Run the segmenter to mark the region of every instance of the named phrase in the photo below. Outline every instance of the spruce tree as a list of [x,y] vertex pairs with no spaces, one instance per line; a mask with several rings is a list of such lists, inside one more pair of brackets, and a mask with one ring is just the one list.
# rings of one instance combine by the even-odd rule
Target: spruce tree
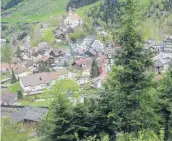
[[17,80],[14,73],[13,68],[11,71],[11,84],[18,82],[17,81]]
[[156,127],[158,124],[158,118],[155,113],[154,108],[154,104],[156,97],[154,97],[155,93],[153,87],[153,82],[150,75],[148,75],[147,71],[151,64],[150,55],[144,52],[143,45],[143,41],[142,37],[136,29],[137,25],[136,23],[137,19],[137,10],[138,4],[136,0],[126,0],[126,4],[124,6],[125,12],[124,16],[122,16],[120,25],[121,27],[121,31],[119,34],[119,39],[118,41],[121,47],[121,49],[116,57],[115,62],[115,66],[108,81],[107,85],[107,89],[113,96],[109,103],[113,105],[114,119],[116,123],[116,127],[117,127],[119,131],[129,132],[133,131],[137,134],[139,130],[146,128]]
[[22,99],[23,98],[23,94],[21,90],[19,90],[17,91],[18,99]]
[[165,133],[164,140],[167,141],[171,139],[172,139],[172,68],[171,66],[165,75],[164,79],[163,79],[159,89],[160,91],[160,100],[158,105],[160,106],[160,112],[162,115],[163,126],[165,130]]
[[100,74],[99,68],[95,59],[94,59],[91,66],[91,77],[94,78],[99,76]]

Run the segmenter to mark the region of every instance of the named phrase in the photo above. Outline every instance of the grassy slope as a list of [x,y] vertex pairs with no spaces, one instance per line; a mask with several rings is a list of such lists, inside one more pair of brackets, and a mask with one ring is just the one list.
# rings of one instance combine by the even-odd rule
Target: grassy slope
[[2,22],[34,22],[39,20],[40,21],[45,21],[51,17],[52,16],[61,15],[66,10],[66,6],[69,0],[24,0],[24,1],[20,3],[12,8],[9,9],[2,12]]

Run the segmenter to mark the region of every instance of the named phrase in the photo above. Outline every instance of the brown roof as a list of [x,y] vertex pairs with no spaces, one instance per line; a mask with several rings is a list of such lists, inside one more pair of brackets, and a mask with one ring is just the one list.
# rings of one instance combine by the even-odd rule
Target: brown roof
[[92,59],[90,58],[85,58],[83,59],[82,57],[81,59],[75,60],[75,63],[80,66],[80,65],[85,64],[91,64],[92,63]]
[[54,58],[50,56],[39,56],[37,59],[37,61],[41,61],[45,62],[49,60],[49,58]]
[[2,100],[1,105],[7,104],[8,105],[13,105],[15,103],[15,99],[17,99],[17,94],[15,93],[13,93],[9,91],[2,93],[1,96],[1,102]]
[[4,69],[8,70],[12,69],[15,70],[21,66],[18,65],[5,63],[3,63],[0,65],[0,69]]
[[44,73],[39,73],[23,77],[21,79],[22,84],[26,87],[27,86],[34,86],[42,84],[45,84],[52,83],[50,82],[56,79],[57,79],[58,75],[58,72],[42,72]]
[[17,74],[19,74],[24,72],[29,71],[29,69],[25,67],[19,67],[21,68],[17,68],[14,72]]

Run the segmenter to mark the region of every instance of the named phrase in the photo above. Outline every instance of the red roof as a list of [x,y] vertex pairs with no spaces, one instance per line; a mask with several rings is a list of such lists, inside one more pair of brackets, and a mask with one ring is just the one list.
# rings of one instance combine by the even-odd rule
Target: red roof
[[12,69],[15,70],[21,67],[21,66],[13,64],[4,63],[3,62],[0,66],[1,71],[3,69],[8,70]]

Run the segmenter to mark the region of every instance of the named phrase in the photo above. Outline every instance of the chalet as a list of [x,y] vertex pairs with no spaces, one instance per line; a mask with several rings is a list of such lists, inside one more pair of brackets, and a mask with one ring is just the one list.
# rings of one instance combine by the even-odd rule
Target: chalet
[[55,63],[54,57],[48,56],[40,56],[42,55],[38,56],[37,61],[38,62],[44,63],[48,66],[50,66],[50,65]]
[[160,53],[152,59],[155,61],[155,68],[158,68],[162,70],[163,69],[164,70],[168,69],[170,63],[172,59],[172,57],[171,53],[166,53],[162,52]]
[[69,10],[69,11],[68,15],[64,21],[65,26],[73,28],[78,26],[81,25],[82,25],[82,18],[77,14],[72,12],[72,10]]
[[17,100],[18,98],[17,94],[9,91],[7,91],[1,94],[1,105],[16,105],[17,104]]
[[36,107],[24,107],[20,109],[17,109],[19,110],[13,112],[11,115],[12,118],[14,122],[19,123],[23,123],[24,125],[24,127],[32,126],[33,129],[37,124],[37,123],[41,121],[42,117],[42,116],[46,114],[48,110],[48,108]]
[[100,42],[102,41],[96,40],[95,40],[91,46],[91,48],[98,52],[103,52],[104,51],[104,47],[103,43]]
[[65,55],[64,54],[64,52],[62,50],[58,49],[53,49],[51,50],[49,55],[55,58],[58,57]]
[[32,93],[36,92],[35,93],[39,91],[41,91],[45,89],[52,87],[50,86],[54,84],[58,77],[58,72],[44,72],[42,73],[38,73],[23,77],[20,78],[20,85],[24,91],[24,92],[30,94],[28,93]]
[[87,69],[91,70],[92,58],[81,58],[77,60],[75,60],[75,61],[72,65],[73,67],[78,69],[82,69],[86,70]]

